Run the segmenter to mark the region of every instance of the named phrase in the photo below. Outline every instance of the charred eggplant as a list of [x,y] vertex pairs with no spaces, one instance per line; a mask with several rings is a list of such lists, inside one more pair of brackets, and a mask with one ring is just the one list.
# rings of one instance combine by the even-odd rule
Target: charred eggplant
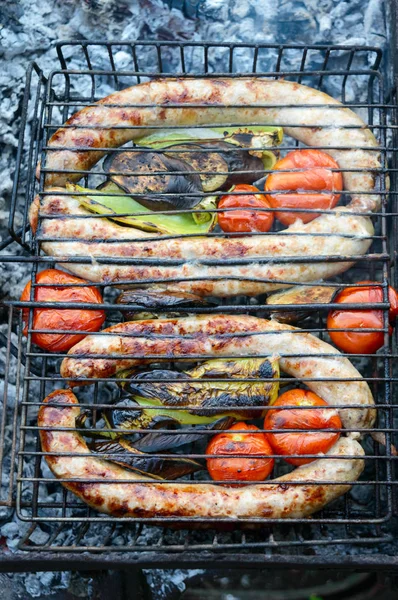
[[[261,159],[265,169],[271,169],[277,160],[278,152],[273,149],[280,145],[283,139],[283,128],[270,126],[243,126],[233,127],[225,126],[225,127],[185,129],[172,131],[168,130],[161,130],[136,140],[136,144],[154,149],[163,149],[176,144],[196,143],[201,145],[206,143],[213,144],[221,142],[226,142],[230,148],[234,146],[247,149],[249,153]],[[268,150],[267,147],[272,147],[272,150]]]
[[109,155],[104,162],[104,169],[111,180],[128,193],[134,195],[141,204],[152,210],[191,209],[201,202],[203,189],[200,177],[197,173],[187,173],[191,170],[187,163],[180,159],[172,157],[162,153],[152,152],[143,152],[132,149],[128,151]]
[[110,460],[144,476],[148,475],[155,478],[172,480],[195,472],[203,469],[203,466],[197,461],[176,455],[165,458],[157,457],[137,450],[134,445],[125,438],[121,437],[116,440],[106,441],[93,441],[91,445],[92,452],[96,454],[103,455],[106,460]]
[[[120,305],[134,305],[137,307],[133,310],[123,310],[124,320],[135,320],[145,318],[157,318],[160,316],[155,312],[160,308],[174,308],[179,312],[173,313],[167,312],[167,316],[181,316],[181,309],[188,309],[192,306],[203,306],[207,304],[203,298],[189,293],[173,293],[172,291],[162,290],[129,289],[122,292],[117,298],[116,303]],[[145,313],[145,317],[141,316]]]
[[227,185],[229,166],[225,156],[219,152],[220,149],[216,143],[214,146],[204,146],[192,143],[184,145],[174,145],[166,148],[164,155],[165,156],[183,161],[187,166],[189,170],[197,171],[202,183],[203,191],[209,192],[221,189]]
[[188,433],[186,428],[181,433],[178,429],[173,431],[171,435],[169,432],[162,432],[152,431],[146,434],[142,435],[139,439],[134,441],[134,446],[139,450],[146,452],[159,452],[176,448],[199,441],[207,441],[208,437],[203,433],[211,431],[215,433],[229,429],[236,420],[232,417],[221,417],[212,423],[190,427]]
[[[220,418],[220,415],[208,416],[204,416],[193,414],[185,410],[173,410],[174,406],[168,410],[158,399],[154,398],[150,400],[143,397],[134,397],[124,398],[104,411],[103,412],[103,417],[109,429],[118,429],[125,433],[131,430],[152,428],[166,423],[166,419],[168,425],[172,424],[176,427],[180,425],[192,425],[201,424],[205,425],[213,422]],[[164,373],[176,373],[171,371],[161,371]]]

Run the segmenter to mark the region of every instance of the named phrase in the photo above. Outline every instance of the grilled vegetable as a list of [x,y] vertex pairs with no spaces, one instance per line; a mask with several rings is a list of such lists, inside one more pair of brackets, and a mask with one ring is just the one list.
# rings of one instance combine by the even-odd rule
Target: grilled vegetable
[[[194,218],[192,213],[174,214],[173,215],[157,213],[142,205],[134,199],[126,195],[124,191],[114,184],[108,183],[99,190],[84,188],[78,185],[66,184],[68,191],[87,194],[75,197],[83,207],[94,213],[106,215],[111,219],[119,223],[145,231],[166,234],[194,234],[207,233],[214,227],[216,219],[216,213],[200,213],[200,218]],[[216,209],[215,199],[206,198],[205,210]],[[108,193],[113,195],[99,195],[99,193]]]
[[[335,302],[342,305],[341,309],[331,310],[326,321],[329,334],[334,344],[341,350],[348,353],[372,354],[384,345],[384,311],[370,308],[358,309],[344,309],[344,304],[349,303],[383,303],[383,288],[375,282],[367,281],[357,282],[365,287],[347,287],[336,295]],[[390,308],[388,312],[389,328],[389,334],[392,335],[392,328],[398,315],[398,293],[389,285],[388,292],[388,297],[390,304]],[[358,331],[362,328],[367,329],[373,328],[377,331]]]
[[[156,370],[136,374],[132,371],[119,372],[118,376],[126,379],[132,375],[129,381],[120,382],[121,387],[143,406],[143,402],[179,408],[189,407],[181,412],[186,423],[188,419],[201,419],[208,418],[212,420],[221,414],[247,419],[261,417],[262,411],[257,409],[273,402],[277,398],[279,383],[273,380],[279,378],[279,365],[277,359],[263,359],[251,358],[235,360],[213,360],[202,363],[199,367],[183,373],[167,370]],[[175,379],[175,382],[154,382],[153,379]],[[216,379],[218,381],[196,381],[201,378]],[[174,411],[175,417],[180,420],[180,411]],[[230,411],[229,407],[240,407]],[[234,379],[243,379],[246,381],[234,381]]]
[[[264,423],[264,429],[271,430],[266,435],[275,453],[283,456],[288,455],[297,455],[291,458],[285,457],[286,462],[296,466],[300,466],[312,462],[316,458],[300,458],[300,455],[311,454],[325,454],[338,440],[340,436],[340,431],[323,431],[329,429],[339,430],[343,427],[338,411],[331,409],[310,408],[315,407],[329,406],[326,402],[314,393],[308,390],[298,389],[292,389],[281,395],[273,405],[278,408],[267,411]],[[275,433],[271,432],[274,430],[297,430]],[[289,408],[289,406],[307,407],[309,408]]]
[[286,309],[275,310],[271,314],[273,318],[282,323],[294,323],[305,318],[311,314],[311,311],[305,309],[293,311],[289,311],[288,306],[291,305],[320,304],[325,304],[330,303],[337,289],[333,287],[313,286],[296,286],[271,295],[266,300],[266,304],[271,305],[286,305]]
[[[76,421],[76,428],[84,430],[84,435],[90,438],[97,439],[115,440],[121,438],[121,432],[117,430],[130,429],[139,429],[143,427],[149,430],[149,435],[159,429],[174,429],[179,426],[179,422],[174,418],[158,412],[153,411],[149,414],[145,413],[145,409],[142,409],[138,403],[130,399],[125,398],[112,405],[106,410],[102,411],[102,415],[105,426],[105,429],[98,427],[99,424],[94,425],[91,410],[82,411]],[[131,431],[134,436],[134,443],[139,434],[137,432]],[[145,447],[136,447],[142,451],[147,451]],[[120,420],[120,427],[114,424]],[[113,412],[115,412],[115,423],[113,419]],[[123,434],[130,436],[128,431]],[[127,421],[130,416],[132,421]]]
[[[270,475],[274,465],[274,459],[263,457],[274,454],[265,434],[259,431],[257,427],[240,422],[232,426],[229,432],[224,432],[215,436],[208,445],[206,451],[206,455],[220,455],[220,458],[207,458],[207,466],[209,473],[213,480],[226,481],[236,480],[247,481],[262,481]],[[236,457],[230,457],[230,455],[243,454],[248,456]],[[261,458],[252,458],[257,455],[261,455]],[[237,433],[244,430],[248,433]]]
[[[145,310],[145,318],[159,318],[158,314],[150,312],[164,307],[171,308],[175,308],[179,312],[175,314],[181,316],[181,309],[199,305],[207,305],[206,301],[201,297],[193,294],[180,292],[176,293],[170,292],[166,290],[143,290],[132,289],[123,291],[117,298],[116,303],[120,305],[132,304],[137,306],[137,309],[123,311],[125,320],[140,320],[144,318],[141,311]],[[168,317],[173,316],[173,313],[167,312]]]
[[208,192],[214,191],[221,188],[226,185],[228,174],[228,163],[225,156],[222,155],[217,147],[208,147],[208,151],[204,151],[205,147],[198,144],[174,145],[167,148],[164,156],[176,159],[184,162],[189,171],[197,171],[202,183],[203,191]]
[[[192,170],[203,171],[200,175],[204,191],[209,192],[219,189],[228,189],[233,185],[239,183],[251,183],[259,179],[263,176],[265,168],[271,169],[276,161],[274,153],[268,153],[263,162],[262,158],[252,155],[249,151],[237,148],[230,144],[223,142],[215,142],[217,143],[190,144],[170,146],[165,149],[165,154],[177,156],[185,161]],[[268,154],[272,156],[274,160],[270,160]]]
[[135,448],[144,452],[159,452],[168,449],[173,449],[205,439],[204,433],[213,430],[215,433],[230,428],[234,422],[234,417],[222,417],[207,425],[200,425],[189,428],[193,431],[181,433],[176,429],[172,434],[168,433],[159,433],[155,431],[142,435],[139,439],[134,441]]
[[[150,405],[152,409],[144,408],[137,402],[129,398],[124,398],[103,411],[102,415],[107,429],[112,429],[116,431],[106,431],[99,429],[93,429],[91,421],[91,411],[81,414],[76,422],[77,428],[87,428],[85,435],[96,438],[119,439],[122,433],[130,438],[130,431],[135,437],[139,434],[133,430],[146,428],[151,431],[134,440],[134,446],[139,450],[145,452],[151,452],[178,447],[203,438],[203,429],[223,430],[231,426],[234,420],[231,416],[214,418],[204,417],[194,417],[185,411],[175,410],[156,410],[156,406]],[[195,425],[191,433],[157,433],[157,429],[176,429],[180,426]]]
[[[49,308],[40,307],[33,310],[32,328],[39,331],[32,333],[32,342],[47,351],[60,352],[66,351],[80,341],[89,333],[99,331],[105,320],[105,314],[103,310]],[[96,287],[88,285],[87,281],[56,269],[46,269],[37,274],[35,280],[36,286],[34,290],[33,300],[37,302],[50,303],[62,302],[99,304],[103,302],[100,291]],[[20,299],[23,303],[30,301],[31,293],[31,282],[29,281],[23,291]],[[23,333],[27,336],[29,319],[29,309],[23,309]],[[82,333],[68,333],[71,331],[77,331]],[[51,330],[58,331],[58,333],[50,333]]]
[[[318,217],[320,213],[308,212],[288,212],[288,208],[299,209],[315,209],[330,210],[338,203],[343,185],[343,178],[337,162],[328,154],[316,149],[291,151],[287,156],[276,163],[274,172],[269,175],[265,184],[265,191],[268,192],[267,198],[273,208],[284,209],[275,213],[278,220],[285,225],[290,225],[299,219],[304,223],[308,223]],[[279,189],[283,194],[278,194]]]
[[[188,171],[198,171],[204,192],[221,189],[227,189],[236,183],[252,183],[262,176],[264,169],[270,170],[276,163],[276,152],[265,150],[265,146],[275,146],[281,144],[283,137],[283,128],[277,127],[255,126],[257,127],[237,127],[188,129],[173,131],[160,131],[135,141],[137,145],[155,149],[165,149],[164,156],[184,162],[188,167]],[[112,160],[106,163],[106,167],[115,167],[115,162]],[[111,175],[112,180],[124,187],[120,180]]]
[[258,188],[251,185],[238,184],[229,191],[235,193],[222,196],[218,205],[218,209],[237,209],[219,213],[218,222],[222,230],[229,233],[240,232],[267,232],[271,229],[274,219],[273,212],[266,209],[271,208],[265,196],[259,192]]
[[[283,130],[281,127],[263,126],[251,126],[227,127],[182,129],[173,131],[167,130],[161,130],[143,137],[135,141],[137,145],[149,147],[156,149],[161,149],[169,147],[174,144],[191,142],[201,144],[199,145],[210,144],[214,145],[226,143],[230,149],[231,145],[248,149],[250,154],[262,159],[263,168],[268,169],[272,169],[276,161],[276,154],[274,151],[264,150],[268,146],[277,146],[283,141]],[[229,167],[229,171],[234,170]]]
[[139,194],[137,198],[141,204],[152,210],[191,209],[201,202],[203,189],[200,177],[195,173],[185,173],[192,170],[185,161],[161,153],[151,152],[143,152],[132,149],[125,152],[108,155],[104,162],[104,169],[108,173],[111,180],[128,193],[134,195]]
[[116,440],[108,441],[94,441],[90,447],[93,453],[106,454],[105,458],[123,466],[130,470],[161,479],[176,479],[185,475],[190,474],[203,469],[203,467],[199,462],[176,455],[165,458],[160,458],[140,451],[135,448],[133,444],[126,439],[122,437]]
[[[209,416],[201,416],[196,414],[192,414],[185,410],[169,410],[165,409],[161,402],[155,398],[150,401],[144,398],[132,397],[134,398],[124,398],[111,407],[103,411],[103,417],[109,429],[131,430],[153,428],[166,419],[169,425],[173,423],[175,426],[182,425],[207,424],[212,423],[219,419],[219,415]],[[171,371],[169,373],[175,373]]]

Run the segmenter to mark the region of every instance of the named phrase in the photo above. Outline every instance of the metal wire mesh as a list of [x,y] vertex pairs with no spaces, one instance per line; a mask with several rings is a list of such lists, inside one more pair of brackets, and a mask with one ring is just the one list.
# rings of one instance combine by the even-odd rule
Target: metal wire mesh
[[[49,136],[76,111],[95,102],[109,92],[110,87],[117,90],[158,77],[220,77],[265,76],[290,80],[327,90],[338,85],[339,91],[333,95],[361,114],[380,143],[382,161],[380,190],[383,200],[381,210],[373,215],[375,233],[370,255],[359,256],[355,266],[332,281],[337,290],[367,279],[379,282],[383,290],[383,302],[376,307],[384,313],[384,347],[375,354],[349,357],[372,388],[378,416],[375,429],[366,433],[377,432],[386,436],[385,449],[365,436],[366,467],[361,479],[352,482],[352,491],[313,517],[309,525],[308,519],[246,519],[263,525],[254,532],[216,533],[189,531],[164,531],[142,524],[152,521],[156,524],[205,522],[209,525],[229,519],[161,518],[113,518],[98,514],[60,486],[47,469],[38,436],[37,413],[44,397],[63,382],[58,370],[65,352],[49,353],[32,344],[33,308],[43,307],[43,302],[10,302],[10,330],[15,327],[19,334],[17,349],[18,372],[23,373],[22,414],[18,435],[20,444],[17,482],[17,511],[20,519],[35,522],[20,546],[26,550],[133,552],[231,551],[281,553],[299,548],[359,544],[363,547],[391,539],[389,532],[395,510],[394,473],[395,460],[389,443],[396,443],[396,408],[393,403],[396,382],[394,340],[388,335],[388,306],[387,285],[396,277],[395,262],[397,233],[396,162],[396,106],[393,100],[386,102],[380,65],[381,53],[376,48],[319,46],[315,47],[237,44],[153,43],[80,43],[61,44],[57,47],[60,67],[46,77],[35,64],[29,72],[23,108],[24,124],[22,128],[9,225],[10,233],[29,253],[25,256],[6,260],[23,260],[32,263],[32,290],[36,273],[43,267],[51,267],[60,260],[42,253],[41,244],[53,240],[40,232],[34,237],[28,227],[28,209],[37,190],[43,199],[50,194],[43,189]],[[191,304],[188,309],[160,306],[156,310],[160,315],[194,313],[248,314],[268,318],[273,311],[287,309],[284,305],[270,307],[262,295],[253,300],[240,296],[233,299],[225,299],[206,306]],[[79,393],[82,408],[90,413],[92,428],[97,428],[102,409],[114,398],[115,384],[108,378],[87,381],[92,384]],[[328,341],[325,319],[334,302],[321,305],[314,303],[304,306],[309,316],[301,325],[302,329]],[[161,276],[142,278],[141,284],[176,282],[161,273],[166,259],[129,259],[122,257],[96,256],[96,263],[159,267]],[[120,316],[128,311],[143,312],[140,303],[114,306],[114,282],[109,282],[106,288],[96,283],[103,293],[108,325],[119,322]],[[84,186],[93,187],[104,181],[108,173],[97,166],[84,174]],[[32,542],[36,528],[52,522],[61,524],[51,529],[47,541]],[[348,257],[298,256],[296,262],[347,261]],[[120,47],[131,54],[131,68],[120,69],[116,61]],[[62,263],[66,266],[90,264],[92,258],[69,255]],[[349,84],[354,77],[367,92],[365,100],[354,97]],[[26,348],[23,341],[21,308],[29,309],[29,324]],[[293,140],[286,138],[278,149],[283,153],[302,146]],[[109,59],[109,69],[98,68],[95,61],[99,51]],[[183,365],[170,354],[167,368],[182,369]],[[36,182],[34,170],[40,156],[42,164],[41,181]],[[192,448],[183,455],[197,460],[203,451]],[[347,57],[345,69],[336,68],[335,56]],[[88,68],[73,68],[76,58],[84,57]],[[166,357],[156,355],[140,357],[155,364]],[[25,165],[27,169],[25,196],[20,196]],[[82,305],[55,303],[53,308],[78,308]],[[298,68],[292,68],[291,55],[301,55]],[[274,476],[287,471],[280,461],[275,467]],[[385,178],[388,171],[392,184],[388,199]],[[57,235],[56,239],[66,245],[74,239]],[[291,385],[291,379],[282,375],[279,383]],[[17,207],[22,215],[22,222],[16,226]],[[132,234],[127,243],[143,242]],[[288,311],[299,312],[303,306],[293,306]],[[106,149],[116,156],[123,149]],[[190,358],[201,360],[214,357],[202,355]],[[199,484],[204,480],[201,475],[193,477]],[[138,149],[133,145],[128,149],[133,155]],[[134,523],[134,527],[123,527],[123,522]],[[218,232],[206,236],[229,236]],[[346,203],[349,194],[343,194],[342,203]],[[274,231],[282,230],[275,220]],[[317,67],[307,67],[308,60]],[[27,361],[22,372],[22,359]],[[15,453],[15,437],[11,449]],[[283,127],[289,123],[274,123]]]

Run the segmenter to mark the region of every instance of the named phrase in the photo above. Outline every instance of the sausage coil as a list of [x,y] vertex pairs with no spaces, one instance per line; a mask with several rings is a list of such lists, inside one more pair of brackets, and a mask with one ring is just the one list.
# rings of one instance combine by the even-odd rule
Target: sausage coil
[[[71,349],[61,365],[61,375],[66,379],[73,379],[69,385],[76,386],[83,384],[78,378],[96,379],[113,377],[120,370],[155,360],[143,357],[154,356],[170,360],[206,356],[211,359],[232,356],[280,355],[280,369],[298,379],[315,378],[321,381],[306,381],[309,388],[330,404],[338,407],[344,427],[354,430],[373,426],[376,411],[372,408],[374,402],[369,387],[355,367],[333,347],[312,335],[291,326],[250,316],[220,315],[202,315],[178,319],[160,319],[122,323],[106,329],[98,335],[89,335]],[[357,405],[358,408],[343,409],[344,405]],[[351,437],[359,437],[359,433],[354,431]],[[73,355],[83,356],[76,359]],[[356,378],[360,381],[348,381]]]
[[[45,183],[48,195],[32,204],[30,215],[32,227],[36,228],[40,217],[39,233],[44,252],[56,257],[84,257],[90,264],[68,263],[67,268],[74,273],[100,283],[118,283],[123,287],[133,284],[166,285],[168,289],[187,291],[202,295],[227,296],[239,294],[255,295],[288,286],[291,281],[309,282],[334,276],[348,269],[355,258],[368,252],[374,230],[368,214],[380,208],[377,177],[381,165],[378,144],[372,133],[355,113],[324,93],[297,83],[259,79],[178,79],[147,82],[116,93],[73,115],[67,123],[68,127],[57,130],[50,140],[46,163]],[[101,218],[82,219],[88,212],[74,199],[61,194],[66,181],[76,181],[102,157],[105,149],[117,147],[143,134],[143,129],[123,129],[123,124],[130,127],[187,126],[205,124],[210,122],[219,124],[237,121],[241,123],[286,124],[285,133],[309,146],[322,148],[336,160],[344,173],[344,186],[351,199],[350,206],[337,208],[305,225],[300,222],[277,234],[229,238],[225,237],[158,239],[151,234],[120,226]],[[158,259],[160,266],[137,264],[135,259]],[[105,263],[108,257],[114,259],[130,259],[130,264]],[[347,261],[326,261],[331,257],[347,257]],[[189,104],[202,104],[203,108],[193,108]],[[302,259],[292,263],[287,260],[292,257]],[[305,262],[305,257],[312,257],[312,262]],[[179,264],[166,264],[172,259]]]
[[[80,411],[76,397],[71,391],[58,390],[49,395],[40,409],[38,421],[43,451],[52,455],[45,456],[49,466],[57,478],[77,480],[62,484],[97,510],[115,516],[151,518],[162,517],[178,518],[182,517],[242,519],[271,518],[298,518],[310,515],[348,491],[351,483],[359,477],[364,467],[363,450],[358,441],[362,428],[371,427],[375,419],[372,396],[369,388],[353,365],[326,343],[293,327],[248,316],[220,315],[123,323],[107,329],[101,335],[89,336],[75,346],[63,362],[61,372],[64,377],[110,377],[120,369],[146,361],[141,357],[155,354],[165,358],[189,358],[195,355],[226,356],[244,352],[248,355],[276,353],[281,356],[280,363],[283,371],[298,378],[316,377],[322,381],[308,381],[307,386],[337,408],[345,428],[353,430],[337,442],[328,453],[332,458],[321,458],[273,481],[237,488],[230,488],[210,483],[177,482],[173,483],[138,483],[141,477],[116,465],[92,456],[83,439],[73,428]],[[99,358],[73,358],[90,353]],[[113,359],[105,358],[106,354],[117,355]],[[57,431],[68,427],[70,431]]]
[[[266,518],[298,518],[310,515],[349,490],[351,486],[346,483],[356,480],[362,472],[364,465],[362,448],[357,441],[342,437],[329,452],[338,458],[320,459],[277,479],[271,484],[250,485],[242,488],[229,488],[213,484],[183,483],[141,483],[145,478],[119,466],[92,456],[83,438],[73,430],[80,411],[76,397],[70,390],[57,390],[47,397],[39,412],[38,425],[49,429],[39,431],[43,452],[57,454],[45,456],[47,463],[57,478],[76,480],[72,482],[63,482],[64,486],[96,510],[117,517],[159,518],[166,517],[178,519],[187,517],[212,519],[223,518],[237,519]],[[59,427],[72,429],[70,431],[55,431]],[[323,481],[334,481],[332,485],[322,484]],[[71,405],[57,408],[56,403]],[[355,457],[350,459],[344,459],[344,455]],[[72,456],[79,453],[86,456]],[[288,483],[294,480],[298,485]]]

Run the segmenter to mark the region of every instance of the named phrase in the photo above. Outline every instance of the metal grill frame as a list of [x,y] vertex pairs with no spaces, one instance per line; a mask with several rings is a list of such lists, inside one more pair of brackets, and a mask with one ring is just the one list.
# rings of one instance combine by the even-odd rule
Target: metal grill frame
[[[170,564],[174,564],[169,553],[178,553],[190,550],[209,553],[223,564],[229,564],[237,559],[238,553],[243,550],[244,554],[239,555],[239,562],[248,563],[258,561],[279,564],[283,562],[283,554],[278,551],[308,546],[313,547],[324,544],[335,546],[340,544],[361,545],[387,543],[392,538],[382,530],[381,524],[388,523],[395,512],[394,475],[394,462],[387,448],[387,457],[379,457],[375,446],[375,463],[386,459],[387,477],[377,483],[378,472],[376,468],[376,488],[385,485],[387,496],[386,513],[379,518],[369,520],[345,518],[336,521],[347,524],[348,528],[342,537],[323,540],[305,540],[302,536],[293,542],[278,542],[270,535],[266,541],[247,543],[244,532],[239,543],[219,543],[216,534],[211,544],[191,544],[186,541],[182,544],[166,545],[163,540],[163,533],[153,546],[135,544],[122,547],[123,552],[132,552],[127,562],[154,565],[154,555],[159,556],[159,562],[171,560]],[[68,82],[67,64],[64,55],[65,46],[69,45],[81,48],[87,60],[89,74],[94,82],[95,71],[90,63],[89,50],[93,42],[59,43],[57,49],[61,70],[55,71],[47,79],[36,64],[28,72],[23,108],[23,124],[21,132],[9,225],[10,236],[28,251],[31,256],[17,257],[5,257],[6,261],[23,260],[32,263],[32,281],[39,264],[52,264],[57,261],[39,254],[36,241],[28,239],[27,209],[34,195],[35,180],[32,168],[40,154],[40,138],[43,130],[49,131],[43,122],[44,112],[47,104],[52,102],[51,84],[55,75],[62,73]],[[396,124],[396,106],[392,103],[384,103],[384,93],[382,87],[382,77],[379,71],[382,56],[380,51],[374,48],[339,46],[312,46],[304,47],[296,45],[283,46],[269,45],[195,43],[148,42],[126,42],[131,46],[133,58],[135,45],[151,46],[156,49],[160,68],[162,48],[169,47],[176,47],[180,49],[192,46],[204,49],[204,73],[200,76],[214,76],[209,70],[208,54],[209,49],[223,46],[229,53],[229,70],[233,70],[233,54],[235,48],[248,48],[253,49],[255,61],[260,49],[267,48],[279,51],[275,70],[264,75],[279,77],[286,74],[281,69],[283,51],[290,49],[303,51],[300,70],[287,73],[299,81],[308,73],[305,69],[305,62],[308,51],[325,52],[325,61],[321,71],[313,71],[312,74],[322,79],[335,73],[327,70],[328,60],[334,50],[348,52],[348,63],[346,71],[339,71],[339,75],[343,76],[343,97],[346,82],[349,77],[357,72],[351,66],[358,52],[374,53],[375,60],[371,68],[364,71],[371,81],[378,80],[380,96],[376,101],[372,99],[370,113],[379,111],[381,127],[376,126],[381,132],[381,139],[385,138],[385,133],[388,127],[383,119],[390,116]],[[46,372],[47,357],[44,353],[32,351],[29,334],[26,355],[26,369],[32,372],[34,376],[24,375],[24,390],[22,400],[22,422],[19,430],[22,434],[19,456],[17,505],[19,516],[31,521],[48,521],[52,518],[37,517],[36,510],[32,504],[33,513],[27,518],[21,514],[24,504],[21,496],[22,485],[32,478],[25,479],[23,466],[25,429],[36,429],[27,424],[27,410],[36,403],[29,400],[29,380],[38,377],[41,382],[40,387],[41,399],[45,396],[44,391],[47,379]],[[102,548],[83,545],[87,521],[103,522],[108,520],[114,523],[115,519],[106,519],[97,516],[91,517],[90,513],[83,518],[80,534],[76,536],[78,544],[57,546],[56,538],[65,526],[61,524],[49,537],[49,542],[36,545],[30,539],[36,527],[35,523],[20,544],[20,549],[43,553],[46,557],[48,552],[60,553],[67,552],[68,561],[71,553],[84,551],[95,552],[102,550],[115,558],[112,563],[120,560],[120,547],[104,544]],[[384,310],[387,325],[387,302],[386,287],[389,280],[390,260],[388,243],[397,239],[396,200],[396,187],[392,186],[391,200],[393,204],[389,214],[384,206],[379,217],[382,226],[381,237],[382,252],[370,258],[371,273],[376,273],[377,263],[381,263],[381,282],[384,288],[384,304],[379,306]],[[22,170],[23,147],[28,105],[30,101],[30,86],[32,77],[37,77],[39,84],[35,100],[35,117],[28,154],[30,167],[27,179],[26,196],[23,224],[18,230],[15,226],[15,214]],[[397,379],[391,376],[391,362],[394,357],[388,335],[385,331],[386,344],[384,353],[377,355],[384,363],[384,377],[373,377],[369,379],[376,385],[380,383],[385,389],[385,399],[377,408],[385,410],[387,422],[384,430],[388,436],[395,431],[392,422],[394,408],[391,404],[391,389]],[[245,309],[251,314],[269,309],[266,305],[252,306],[232,303],[223,307],[223,312],[238,313]],[[363,537],[351,531],[357,523],[376,523],[372,535]],[[10,333],[12,319],[19,308],[41,306],[36,302],[22,303],[17,301],[8,303],[10,314]],[[35,476],[32,480],[37,500],[39,482],[34,482],[35,478],[40,480],[40,457],[36,465]],[[19,318],[19,342],[17,348],[19,368],[22,360],[21,327],[21,318]],[[113,48],[126,44],[110,42],[97,44],[106,47],[111,57]],[[289,564],[302,562],[302,557],[297,556],[294,549],[289,558]],[[392,225],[391,238],[388,240],[386,219],[387,215],[392,217]],[[319,524],[336,523],[335,519],[319,518]],[[40,103],[41,85],[47,96],[47,102]],[[140,77],[144,75],[137,69],[129,75]],[[112,545],[112,537],[117,526],[114,524],[113,531],[108,537],[108,542]],[[390,170],[395,180],[396,160],[394,156],[395,162]],[[118,74],[112,69],[108,74],[113,75],[116,84]],[[103,307],[112,312],[113,305],[107,303]],[[309,309],[318,310],[320,305],[309,305]],[[319,328],[322,334],[322,318],[319,314]],[[203,312],[203,309],[190,309],[189,312]],[[10,494],[4,504],[11,505]],[[375,372],[378,359],[374,358],[373,363]],[[145,552],[153,553],[151,558],[144,556]],[[368,561],[365,554],[360,560]],[[309,563],[316,564],[318,559],[314,557],[314,561]],[[11,481],[9,494],[13,493]],[[305,525],[307,520],[297,520]],[[64,505],[68,502],[64,493]],[[103,560],[102,564],[108,563],[108,558]],[[181,557],[179,553],[176,558],[180,562]],[[325,564],[324,558],[319,557],[320,561]],[[318,523],[316,516],[312,523]],[[141,532],[138,524],[138,538]],[[71,518],[65,517],[66,524]],[[190,565],[191,556],[186,562]],[[190,72],[188,76],[198,75]],[[366,257],[362,262],[368,264]],[[94,394],[96,402],[98,392]],[[130,311],[135,306],[128,306]],[[216,306],[214,312],[220,311]],[[372,84],[369,89],[372,95]],[[140,521],[138,518],[129,521]],[[53,556],[51,560],[59,560]],[[39,445],[36,452],[40,453]],[[207,557],[203,564],[207,564]],[[347,498],[345,504],[347,511]],[[395,128],[393,132],[396,138]],[[393,146],[397,145],[395,140]]]

